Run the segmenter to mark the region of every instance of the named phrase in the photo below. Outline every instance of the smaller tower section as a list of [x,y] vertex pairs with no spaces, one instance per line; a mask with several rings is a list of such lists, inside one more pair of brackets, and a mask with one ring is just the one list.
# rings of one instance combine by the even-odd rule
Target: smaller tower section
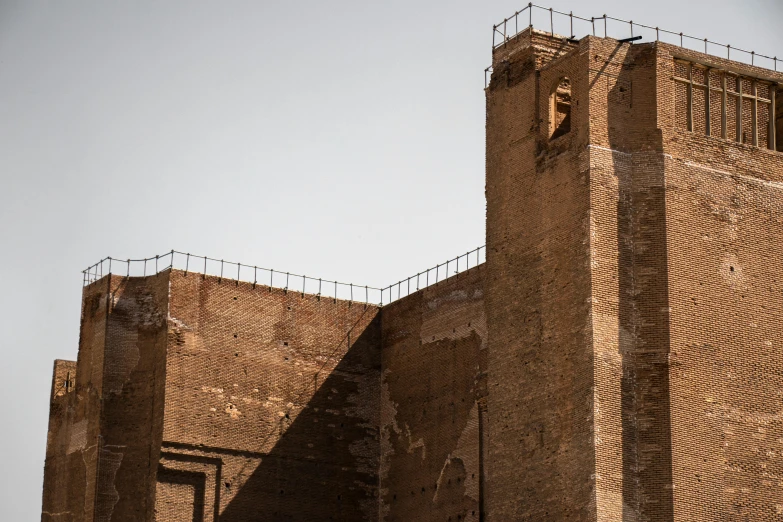
[[527,520],[595,520],[595,457],[593,449],[593,357],[591,327],[590,230],[590,189],[587,165],[590,122],[590,49],[588,40],[577,43],[529,28],[493,51],[493,75],[487,90],[487,179],[487,270],[485,276],[485,308],[488,328],[487,467],[485,514],[488,521]]

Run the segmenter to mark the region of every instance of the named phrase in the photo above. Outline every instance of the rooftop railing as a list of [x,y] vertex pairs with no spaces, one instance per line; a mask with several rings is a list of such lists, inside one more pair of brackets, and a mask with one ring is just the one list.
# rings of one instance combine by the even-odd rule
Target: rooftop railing
[[337,299],[382,306],[429,286],[435,285],[450,277],[483,263],[486,259],[486,248],[482,246],[383,288],[329,280],[204,256],[199,256],[174,250],[153,257],[136,259],[120,259],[107,257],[83,270],[83,284],[87,286],[110,274],[128,277],[143,277],[157,274],[170,269],[174,269],[229,281],[250,283],[254,286],[280,289],[286,292],[315,295],[320,298]]
[[571,12],[567,13],[529,3],[526,7],[493,26],[493,49],[500,47],[527,28],[536,28],[548,31],[551,35],[565,34],[568,40],[577,40],[587,35],[610,37],[620,40],[631,41],[646,39],[650,41],[661,41],[708,54],[772,69],[778,71],[777,64],[783,61],[775,56],[770,56],[694,36],[611,17],[605,14],[599,17],[580,17]]

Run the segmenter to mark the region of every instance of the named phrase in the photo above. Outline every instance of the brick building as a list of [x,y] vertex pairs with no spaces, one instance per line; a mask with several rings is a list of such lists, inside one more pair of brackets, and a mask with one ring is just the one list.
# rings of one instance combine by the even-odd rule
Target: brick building
[[84,288],[78,361],[55,361],[43,495],[43,521],[425,521],[573,520],[578,521],[783,521],[783,150],[783,74],[660,42],[636,44],[592,36],[574,40],[527,28],[493,49],[493,71],[486,92],[486,261],[382,306],[259,284],[170,268],[142,278],[110,273]]

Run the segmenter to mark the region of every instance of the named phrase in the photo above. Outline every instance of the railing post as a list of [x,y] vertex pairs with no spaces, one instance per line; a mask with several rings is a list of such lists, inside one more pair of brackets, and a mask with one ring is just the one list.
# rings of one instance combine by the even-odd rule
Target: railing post
[[570,20],[570,38],[573,39],[575,35],[574,36],[573,25],[573,15],[572,10],[569,14]]

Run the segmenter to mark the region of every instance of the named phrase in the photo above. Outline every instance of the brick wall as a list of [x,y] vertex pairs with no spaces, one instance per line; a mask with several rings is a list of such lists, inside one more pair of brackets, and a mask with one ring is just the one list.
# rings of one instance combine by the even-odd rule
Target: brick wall
[[783,153],[783,89],[778,88],[776,98],[776,108],[775,112],[776,118],[776,150]]
[[[770,260],[779,258],[777,206],[782,157],[768,150],[765,111],[757,111],[758,148],[732,134],[706,136],[706,95],[695,90],[689,99],[684,85],[673,80],[682,59],[708,65],[713,71],[695,70],[694,81],[705,83],[722,67],[741,77],[744,91],[769,97],[769,82],[779,82],[781,75],[665,45],[621,45],[611,40],[588,38],[567,55],[539,49],[546,43],[533,35],[496,50],[493,77],[487,95],[487,243],[486,309],[489,335],[489,403],[488,519],[565,518],[592,520],[713,520],[728,513],[765,521],[782,510],[775,456],[780,453],[775,390],[779,389],[774,350],[780,278]],[[571,136],[546,141],[550,85],[561,76],[571,76],[573,121]],[[743,100],[742,129],[746,138],[753,134],[752,101]],[[756,337],[769,348],[759,353],[748,346]],[[737,105],[727,111],[727,127],[734,125]],[[711,128],[721,119],[710,103]],[[557,383],[556,374],[567,377],[567,383]]]
[[[145,278],[106,277],[84,288],[78,362],[56,361],[53,377],[42,520],[246,521],[251,520],[505,520],[645,521],[779,520],[783,513],[783,365],[783,264],[783,155],[766,149],[768,122],[757,112],[759,146],[706,130],[724,115],[678,80],[684,72],[716,87],[725,69],[764,97],[777,88],[778,144],[783,137],[783,75],[661,43],[632,45],[591,37],[574,44],[528,29],[494,51],[492,80],[487,91],[487,263],[381,308],[176,271]],[[551,137],[555,87],[570,84],[570,131]],[[752,110],[743,107],[740,123],[745,135],[753,132]],[[728,129],[737,122],[737,104],[725,112]],[[69,372],[77,378],[74,390],[63,388]]]
[[[168,275],[164,273],[150,278],[126,278],[110,275],[84,289],[79,351],[77,364],[63,362],[55,365],[45,479],[42,520],[71,521],[152,520],[153,488],[158,457],[156,451],[160,444],[160,429],[156,430],[153,418],[162,418],[162,400],[168,290]],[[62,394],[64,379],[69,372],[79,376],[72,392]]]
[[[779,319],[783,310],[783,269],[778,261],[783,253],[780,240],[783,230],[781,199],[783,187],[783,155],[760,148],[683,131],[671,121],[671,114],[662,102],[658,117],[664,143],[666,231],[670,328],[670,370],[672,469],[675,520],[779,520],[783,511],[783,465],[779,457],[783,448],[783,426],[781,408],[783,331]],[[672,57],[682,52],[670,46],[659,46],[659,96],[664,103],[673,87],[667,75]],[[773,73],[733,63],[730,67],[749,77],[761,74],[768,78]]]
[[482,465],[480,436],[483,413],[480,401],[486,393],[482,371],[486,342],[483,286],[484,264],[388,305],[382,310],[381,447],[380,477],[381,499],[381,519],[387,521],[480,521]]
[[95,522],[105,522],[121,520],[153,521],[154,488],[160,444],[165,384],[165,359],[167,344],[167,322],[169,299],[169,272],[164,272],[152,277],[138,278],[111,277],[111,288],[103,368],[101,435],[99,443],[98,479],[96,487]]
[[[488,389],[487,520],[590,520],[595,510],[592,479],[595,467],[592,442],[593,380],[590,312],[589,217],[590,194],[584,156],[588,126],[588,54],[584,44],[562,53],[533,36],[533,45],[499,47],[493,58],[493,75],[487,94],[487,257],[485,281],[485,305],[488,333]],[[571,132],[551,141],[546,138],[550,91],[565,76],[571,83]]]
[[54,360],[53,376],[51,389],[44,482],[44,495],[43,499],[44,513],[41,520],[49,520],[49,513],[68,512],[74,503],[75,497],[83,496],[84,492],[70,491],[69,486],[77,486],[77,481],[70,482],[67,478],[72,470],[76,472],[76,463],[70,461],[68,448],[72,434],[73,424],[73,396],[67,382],[72,379],[75,383],[77,365],[75,361]]
[[[76,368],[78,377],[74,392],[53,399],[50,409],[50,429],[53,424],[56,430],[48,436],[43,491],[42,521],[54,521],[65,517],[73,522],[92,521],[95,497],[102,378],[103,354],[107,314],[109,279],[105,279],[85,288],[83,294],[78,358]],[[53,380],[57,382],[57,366]]]
[[197,510],[206,522],[220,512],[221,522],[256,520],[378,520],[378,487],[380,371],[380,324],[377,307],[308,295],[175,271],[171,277],[171,305],[162,454],[157,489],[157,522],[188,520]]
[[[620,45],[612,40],[591,39],[590,142],[588,148],[591,201],[590,222],[593,350],[595,354],[594,425],[596,465],[596,515],[599,520],[672,520],[670,419],[669,415],[667,282],[666,217],[663,192],[664,163],[660,133],[657,129],[657,62],[655,49],[648,45]],[[671,96],[668,102],[677,108],[678,119],[683,106],[678,96]]]

